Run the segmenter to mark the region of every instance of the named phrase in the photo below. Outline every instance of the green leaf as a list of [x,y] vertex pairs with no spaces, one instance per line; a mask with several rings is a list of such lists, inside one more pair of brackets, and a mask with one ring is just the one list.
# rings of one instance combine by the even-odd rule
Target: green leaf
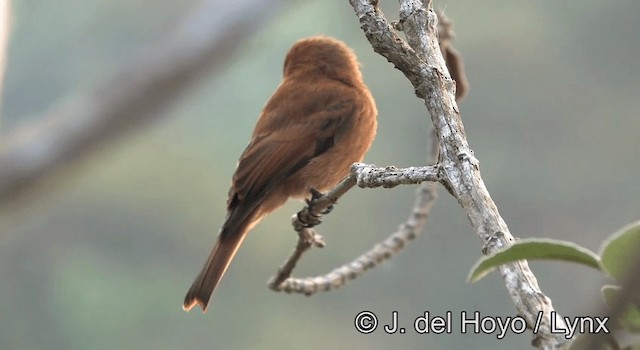
[[[629,304],[624,314],[619,321],[621,326],[626,330],[633,333],[640,333],[640,309],[633,304]],[[607,306],[611,307],[616,299],[617,299],[621,289],[619,286],[611,285],[606,285],[602,287],[601,292],[605,300]]]
[[479,260],[472,269],[468,279],[471,282],[476,282],[482,278],[494,269],[501,265],[519,260],[561,260],[579,263],[596,269],[600,269],[599,258],[595,253],[574,243],[563,241],[547,239],[526,239],[516,243],[504,250],[500,251],[493,255],[485,257]]
[[600,255],[602,268],[608,275],[621,282],[630,262],[634,261],[635,255],[640,251],[640,221],[626,226],[621,229],[608,238],[603,244]]
[[608,307],[611,307],[619,292],[621,288],[620,286],[614,285],[604,285],[601,289],[601,293],[604,299],[605,303]]

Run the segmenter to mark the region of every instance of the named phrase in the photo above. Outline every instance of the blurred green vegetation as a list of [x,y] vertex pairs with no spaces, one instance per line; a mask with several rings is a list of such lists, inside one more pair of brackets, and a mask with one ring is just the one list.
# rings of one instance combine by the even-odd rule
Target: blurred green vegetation
[[[366,160],[381,165],[405,166],[424,163],[428,120],[425,110],[402,75],[370,48],[347,1],[328,0],[294,4],[244,45],[224,73],[206,78],[166,114],[162,123],[108,146],[56,179],[57,188],[39,200],[1,214],[0,227],[0,349],[180,349],[207,348],[250,349],[324,348],[365,349],[411,348],[446,349],[508,349],[529,347],[530,335],[512,335],[498,341],[495,335],[414,335],[357,334],[352,319],[363,309],[376,312],[386,324],[392,310],[400,311],[400,324],[407,327],[426,310],[434,314],[480,311],[485,316],[515,316],[515,309],[496,273],[471,286],[465,282],[468,270],[481,254],[481,246],[459,206],[443,190],[424,235],[399,256],[342,289],[310,298],[272,293],[265,283],[296,243],[288,218],[302,205],[292,202],[259,225],[247,240],[205,314],[181,311],[181,300],[208,253],[223,218],[227,190],[236,160],[245,146],[261,107],[279,83],[284,55],[294,40],[314,34],[327,34],[344,40],[357,52],[380,111],[378,137]],[[640,73],[636,66],[640,51],[640,5],[636,0],[598,1],[451,1],[437,2],[455,23],[456,46],[464,57],[471,86],[470,96],[460,104],[468,138],[480,162],[484,179],[514,236],[568,239],[592,249],[617,228],[638,219]],[[106,1],[102,2],[14,0],[15,16],[2,109],[4,134],[100,81],[143,46],[159,38],[194,1]],[[296,274],[320,274],[353,257],[389,233],[408,215],[414,187],[385,190],[352,190],[320,227],[329,245],[306,256]],[[584,267],[553,263],[532,263],[540,283],[562,314],[585,315],[597,306],[601,275]],[[397,18],[397,2],[382,3],[389,18]]]

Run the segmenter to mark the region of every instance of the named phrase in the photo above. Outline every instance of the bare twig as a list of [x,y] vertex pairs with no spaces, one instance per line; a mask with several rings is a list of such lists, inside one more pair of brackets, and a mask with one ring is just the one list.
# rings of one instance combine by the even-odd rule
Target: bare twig
[[[455,84],[449,75],[442,55],[438,47],[436,31],[437,17],[431,9],[430,0],[426,5],[418,0],[401,0],[399,26],[406,35],[408,44],[398,36],[377,6],[377,1],[367,0],[350,0],[364,31],[374,50],[385,57],[404,73],[413,85],[417,96],[424,100],[436,130],[441,147],[439,160],[442,182],[451,191],[465,211],[474,229],[485,244],[484,252],[493,253],[512,244],[514,240],[488,192],[480,175],[479,164],[468,144],[455,98]],[[539,312],[543,312],[544,316],[533,339],[534,346],[543,349],[555,349],[566,341],[561,334],[551,333],[550,318],[553,307],[550,299],[542,293],[537,282],[526,261],[516,263],[505,265],[499,269],[511,297],[520,315],[524,317],[530,327],[534,329]],[[564,327],[564,323],[558,315],[555,326]]]
[[219,68],[228,61],[234,49],[238,47],[242,40],[261,26],[279,7],[284,1],[238,0],[233,2],[215,1],[204,1],[173,31],[137,56],[135,60],[119,70],[102,85],[56,110],[46,114],[39,121],[12,132],[10,136],[0,147],[0,205],[11,200],[51,173],[83,155],[87,154],[106,141],[111,140],[134,127],[155,119],[193,82],[213,68]]
[[374,188],[378,187],[389,188],[404,184],[420,184],[426,181],[436,182],[440,180],[437,166],[426,166],[420,167],[398,168],[391,166],[382,168],[374,165],[359,163],[354,163],[351,168],[350,174],[343,179],[336,187],[320,197],[315,199],[306,207],[293,217],[292,225],[296,231],[300,231],[302,228],[309,227],[309,223],[318,220],[325,210],[337,202],[337,200],[355,185],[362,188]]
[[[393,167],[379,168],[372,165],[357,163],[352,166],[350,174],[333,189],[321,197],[314,200],[306,207],[293,217],[293,225],[299,236],[298,244],[283,266],[279,268],[276,275],[270,279],[268,285],[272,290],[311,295],[319,291],[327,291],[339,288],[348,282],[360,276],[383,261],[388,259],[403,249],[411,241],[418,237],[426,224],[430,211],[437,197],[435,181],[439,181],[438,170],[436,166],[415,167],[400,169]],[[400,225],[399,229],[382,242],[376,245],[352,261],[337,268],[326,274],[320,276],[304,278],[291,278],[291,274],[302,254],[313,246],[324,247],[324,242],[321,237],[305,224],[315,219],[319,222],[319,217],[330,206],[335,203],[340,196],[356,185],[362,188],[369,187],[394,187],[401,184],[418,184],[423,183],[416,193],[415,201],[411,215],[406,222]],[[432,133],[431,158],[435,160],[438,153],[438,139]],[[424,184],[425,180],[431,183]]]
[[[390,258],[405,247],[408,243],[418,237],[423,230],[434,202],[437,197],[436,187],[435,183],[428,183],[420,186],[417,192],[415,203],[411,214],[405,223],[401,224],[397,231],[392,233],[389,237],[349,263],[339,267],[324,275],[299,279],[288,277],[296,263],[289,269],[281,268],[276,276],[269,283],[270,288],[277,291],[284,291],[288,293],[298,293],[310,295],[320,291],[327,291],[335,289],[360,276],[380,263]],[[287,262],[300,260],[301,255],[306,249],[301,251],[297,246],[295,251]],[[298,246],[301,244],[299,240]]]
[[[433,183],[438,180],[437,168],[432,166],[398,169],[394,167],[380,168],[370,165],[357,163],[352,166],[350,174],[337,186],[325,195],[312,202],[300,212],[293,216],[293,227],[299,234],[299,240],[293,253],[268,284],[271,289],[278,291],[301,293],[309,295],[319,291],[326,291],[340,287],[348,281],[356,278],[398,252],[410,241],[416,238],[420,233],[425,224],[433,203],[437,197],[436,189]],[[337,201],[339,197],[355,185],[362,187],[392,187],[402,184],[418,184],[427,181],[433,182],[419,188],[413,210],[408,220],[395,232],[388,238],[357,258],[352,262],[336,269],[322,276],[312,277],[302,279],[290,278],[293,269],[303,253],[314,245],[318,246],[318,234],[308,227],[308,222],[314,218],[318,218],[324,210]]]
[[377,187],[390,188],[404,184],[418,184],[427,181],[435,182],[440,180],[438,166],[408,167],[410,168],[401,169],[391,166],[383,168],[378,168],[374,166],[362,164],[355,164],[356,172],[357,185],[362,188],[373,188]]
[[[301,258],[304,253],[314,246],[319,247],[324,247],[325,243],[320,235],[310,228],[300,228],[296,230],[299,236],[298,242],[294,250],[291,255],[281,267],[277,271],[276,275],[271,278],[268,283],[269,288],[275,291],[281,291],[283,290],[289,292],[294,289],[288,286],[292,284],[290,276],[294,269],[297,263]],[[300,292],[308,295],[312,294],[312,287],[309,286]],[[294,227],[296,226],[296,221],[300,221],[298,215],[294,215],[292,218]],[[304,291],[309,290],[309,292]]]

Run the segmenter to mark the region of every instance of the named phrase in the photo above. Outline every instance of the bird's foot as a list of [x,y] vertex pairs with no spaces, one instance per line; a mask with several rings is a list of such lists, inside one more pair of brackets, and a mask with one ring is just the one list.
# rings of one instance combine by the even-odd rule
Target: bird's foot
[[317,201],[325,196],[323,193],[313,188],[310,188],[309,190],[311,194],[311,198],[306,200],[306,202],[312,215],[318,218],[323,215],[329,214],[333,209],[334,208],[333,204],[331,204],[324,209],[317,215],[316,215],[312,212],[314,212],[313,208]]
[[310,210],[306,209],[308,210],[303,210],[297,213],[297,218],[303,228],[312,228],[320,224],[321,223],[320,216],[313,215]]
[[297,214],[297,218],[304,228],[311,228],[320,224],[322,216],[330,213],[333,208],[333,204],[329,205],[321,211],[317,212],[315,208],[319,201],[325,200],[325,195],[321,192],[313,188],[308,189],[310,190],[311,198],[305,200],[307,204],[307,208]]
[[313,188],[309,188],[309,192],[311,193],[311,198],[306,200],[307,204],[310,205],[314,202],[323,197],[324,195],[323,193]]

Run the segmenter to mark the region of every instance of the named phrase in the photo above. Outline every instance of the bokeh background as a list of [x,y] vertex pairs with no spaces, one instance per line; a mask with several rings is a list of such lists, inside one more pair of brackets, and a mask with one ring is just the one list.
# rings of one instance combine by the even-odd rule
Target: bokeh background
[[[504,349],[529,348],[530,334],[513,335],[497,341],[496,335],[459,334],[457,322],[451,335],[384,334],[381,329],[368,336],[354,330],[353,317],[363,309],[377,313],[384,325],[394,310],[399,312],[401,325],[407,327],[426,310],[436,314],[478,311],[487,316],[515,316],[515,309],[496,273],[473,285],[465,282],[470,267],[481,256],[481,244],[455,200],[442,190],[424,235],[394,259],[340,290],[309,297],[272,293],[265,283],[296,243],[288,219],[302,204],[292,202],[259,225],[250,235],[217,292],[208,313],[181,311],[181,299],[209,252],[223,218],[227,190],[236,160],[247,142],[258,113],[279,82],[284,55],[294,40],[317,33],[344,39],[356,51],[362,63],[363,74],[376,99],[380,113],[378,136],[366,160],[379,165],[407,166],[425,163],[429,119],[407,80],[370,47],[347,0],[323,0],[292,4],[244,43],[222,73],[206,77],[152,126],[110,144],[56,178],[43,195],[0,212],[0,349],[389,349]],[[469,141],[480,162],[483,177],[512,233],[519,237],[546,237],[574,241],[595,251],[611,232],[639,218],[640,75],[637,64],[640,53],[640,4],[635,0],[497,1],[435,1],[454,22],[457,38],[454,44],[464,57],[472,91],[460,106]],[[14,0],[14,23],[3,95],[1,136],[102,81],[143,47],[158,39],[193,5],[195,1],[87,1]],[[300,277],[322,273],[356,256],[389,233],[408,215],[415,187],[350,191],[320,228],[329,245],[306,256],[296,272]],[[598,291],[605,280],[594,270],[566,263],[532,262],[542,288],[564,316],[588,315],[599,306]],[[397,2],[381,3],[389,19],[397,18]]]

